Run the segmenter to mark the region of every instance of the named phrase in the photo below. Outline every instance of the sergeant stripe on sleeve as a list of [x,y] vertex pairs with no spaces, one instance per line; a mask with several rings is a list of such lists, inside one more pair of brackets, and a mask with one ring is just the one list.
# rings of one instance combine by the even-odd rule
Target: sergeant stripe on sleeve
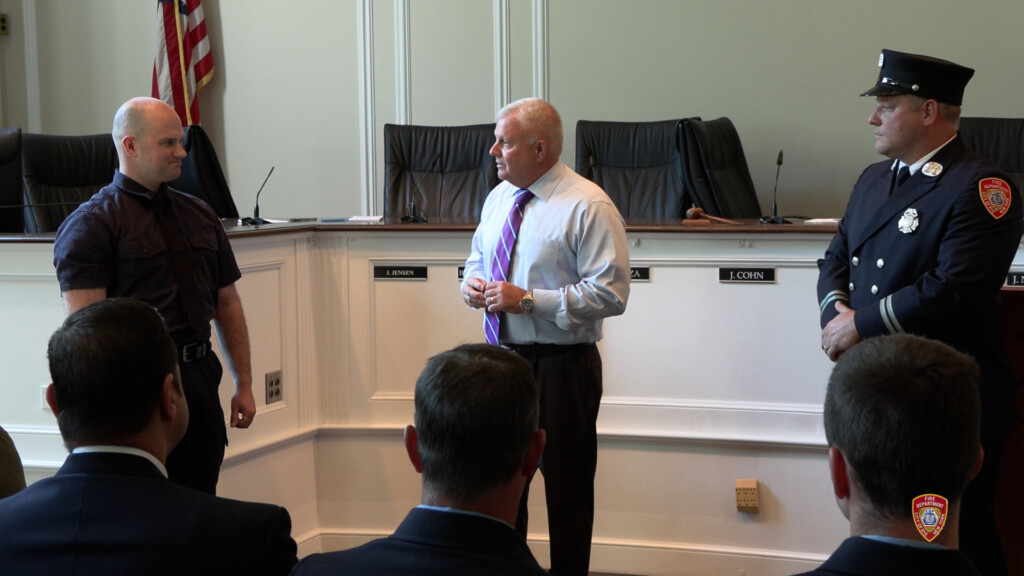
[[824,314],[828,307],[837,301],[841,301],[849,305],[849,298],[847,293],[841,290],[833,290],[824,297],[820,304],[820,314]]
[[892,306],[892,299],[893,295],[890,294],[884,298],[879,302],[880,310],[880,315],[882,320],[890,334],[903,333],[904,330],[897,319]]

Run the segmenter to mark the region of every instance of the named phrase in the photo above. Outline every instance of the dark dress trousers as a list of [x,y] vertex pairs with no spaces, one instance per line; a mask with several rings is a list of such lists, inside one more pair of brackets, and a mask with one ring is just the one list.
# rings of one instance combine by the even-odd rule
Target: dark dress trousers
[[0,501],[0,573],[23,575],[170,575],[205,574],[286,575],[297,561],[295,541],[290,537],[290,514],[282,507],[219,498],[183,487],[168,481],[151,462],[140,456],[109,453],[72,454],[54,477],[41,480],[15,495]]
[[899,576],[916,575],[939,576],[980,576],[980,573],[965,555],[958,550],[948,549],[937,550],[919,548],[884,542],[861,537],[851,537],[844,541],[836,551],[817,569],[797,576],[836,575],[863,576]]
[[523,539],[509,526],[497,520],[468,514],[420,508],[414,508],[390,537],[373,541],[353,549],[309,556],[298,564],[292,574],[302,576],[344,574],[386,576],[425,575],[505,575],[548,576],[547,572],[540,567]]

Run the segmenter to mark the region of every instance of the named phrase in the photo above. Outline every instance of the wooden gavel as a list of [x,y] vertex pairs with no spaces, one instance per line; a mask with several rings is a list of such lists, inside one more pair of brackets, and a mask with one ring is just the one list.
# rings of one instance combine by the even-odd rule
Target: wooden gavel
[[687,210],[685,214],[686,220],[707,220],[727,224],[740,225],[741,223],[737,221],[710,215],[708,215],[701,207],[692,207]]

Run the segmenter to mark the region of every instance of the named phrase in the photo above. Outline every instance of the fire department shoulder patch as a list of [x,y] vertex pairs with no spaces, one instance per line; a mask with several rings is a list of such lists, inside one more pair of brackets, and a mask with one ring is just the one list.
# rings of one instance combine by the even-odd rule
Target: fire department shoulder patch
[[938,536],[944,527],[947,518],[948,502],[946,498],[935,494],[923,494],[913,499],[912,504],[913,519],[919,532],[926,541],[931,542]]
[[986,209],[994,218],[998,219],[1008,212],[1011,202],[1011,190],[1009,184],[1004,180],[997,178],[986,178],[979,181],[979,192],[981,200]]

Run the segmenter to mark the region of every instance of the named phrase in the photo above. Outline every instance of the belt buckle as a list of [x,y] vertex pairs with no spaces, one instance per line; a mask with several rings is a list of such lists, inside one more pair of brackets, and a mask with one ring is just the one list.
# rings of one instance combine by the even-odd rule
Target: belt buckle
[[190,363],[205,356],[207,342],[202,342],[200,343],[194,343],[183,346],[181,351],[182,363]]

